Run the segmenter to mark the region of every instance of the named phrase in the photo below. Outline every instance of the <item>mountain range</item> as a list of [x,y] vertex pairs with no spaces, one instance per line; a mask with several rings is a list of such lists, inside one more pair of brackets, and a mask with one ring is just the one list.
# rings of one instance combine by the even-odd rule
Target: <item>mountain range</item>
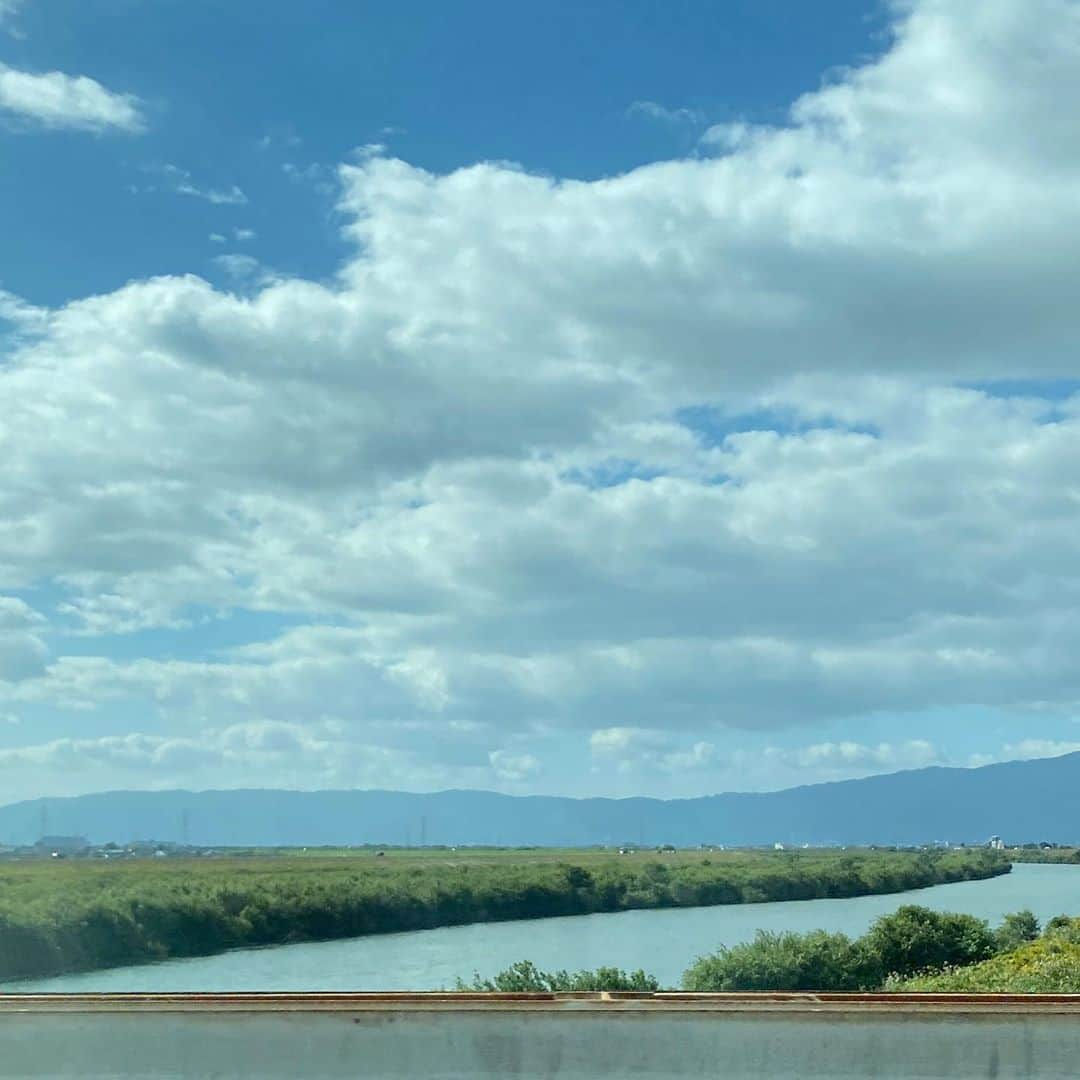
[[320,790],[115,791],[71,797],[29,800],[0,807],[0,843],[28,845],[47,833],[85,836],[94,843],[140,839],[186,842],[199,846],[440,845],[570,846],[609,845],[801,845],[914,844],[942,841],[973,843],[999,833],[1007,842],[1080,842],[1080,752],[1053,758],[1010,762],[969,769],[935,767],[764,793],[730,793],[684,799],[515,796],[482,791],[454,790],[423,794],[381,790]]

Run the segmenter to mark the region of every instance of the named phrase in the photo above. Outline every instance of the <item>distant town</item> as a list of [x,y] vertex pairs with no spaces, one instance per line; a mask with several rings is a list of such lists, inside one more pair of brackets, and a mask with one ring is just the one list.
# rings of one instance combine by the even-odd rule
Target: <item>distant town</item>
[[[149,839],[93,844],[87,837],[75,835],[47,835],[30,845],[0,845],[0,859],[86,859],[107,860],[183,858],[206,858],[247,853],[256,854],[274,850],[297,850],[284,848],[264,848],[255,846],[210,848],[174,841]],[[704,843],[684,850],[707,852],[769,850],[794,853],[801,850],[822,849],[859,849],[874,851],[967,850],[983,848],[999,851],[1032,851],[1073,850],[1069,845],[1047,842],[1007,845],[1000,836],[994,835],[985,841],[952,843],[947,841],[935,841],[921,845],[794,845],[777,842],[772,845],[743,845],[738,847]],[[639,853],[673,854],[680,850],[670,843],[654,847],[625,844],[620,846],[594,845],[582,850],[613,851],[623,857]],[[382,844],[347,845],[346,850],[382,852],[386,850],[402,850],[402,845]],[[488,849],[499,845],[462,844],[458,845],[423,845],[426,850]],[[312,846],[309,850],[341,850],[338,846]],[[532,850],[527,846],[517,846],[506,850]]]

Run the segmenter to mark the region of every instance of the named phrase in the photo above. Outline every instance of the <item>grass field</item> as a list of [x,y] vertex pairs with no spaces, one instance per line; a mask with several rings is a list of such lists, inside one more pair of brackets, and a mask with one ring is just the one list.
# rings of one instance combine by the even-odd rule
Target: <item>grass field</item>
[[6,861],[0,864],[0,980],[183,956],[202,955],[237,947],[345,937],[458,924],[651,908],[853,896],[892,892],[1008,872],[1009,862],[988,852],[907,853],[820,851],[778,852],[641,852],[624,856],[605,851],[462,849],[387,850],[314,851],[191,859]]

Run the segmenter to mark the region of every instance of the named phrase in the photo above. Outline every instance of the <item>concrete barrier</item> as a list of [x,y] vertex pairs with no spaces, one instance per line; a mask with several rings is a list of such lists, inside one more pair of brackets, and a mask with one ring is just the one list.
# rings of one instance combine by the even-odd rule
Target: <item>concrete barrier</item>
[[0,1077],[161,1078],[257,1077],[264,1078],[541,1078],[583,1080],[604,1077],[672,1078],[1009,1077],[1072,1078],[1080,1074],[1080,997],[897,995],[491,995],[451,994],[219,995],[0,995]]

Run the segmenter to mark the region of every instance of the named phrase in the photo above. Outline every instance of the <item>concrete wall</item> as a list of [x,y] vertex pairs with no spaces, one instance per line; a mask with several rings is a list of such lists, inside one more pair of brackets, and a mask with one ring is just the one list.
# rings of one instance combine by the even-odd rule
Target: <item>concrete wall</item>
[[0,1077],[160,1078],[261,1077],[565,1078],[628,1077],[818,1078],[827,1077],[1074,1077],[1080,1074],[1080,998],[964,999],[886,997],[697,995],[516,997],[426,994],[422,995],[0,996]]

